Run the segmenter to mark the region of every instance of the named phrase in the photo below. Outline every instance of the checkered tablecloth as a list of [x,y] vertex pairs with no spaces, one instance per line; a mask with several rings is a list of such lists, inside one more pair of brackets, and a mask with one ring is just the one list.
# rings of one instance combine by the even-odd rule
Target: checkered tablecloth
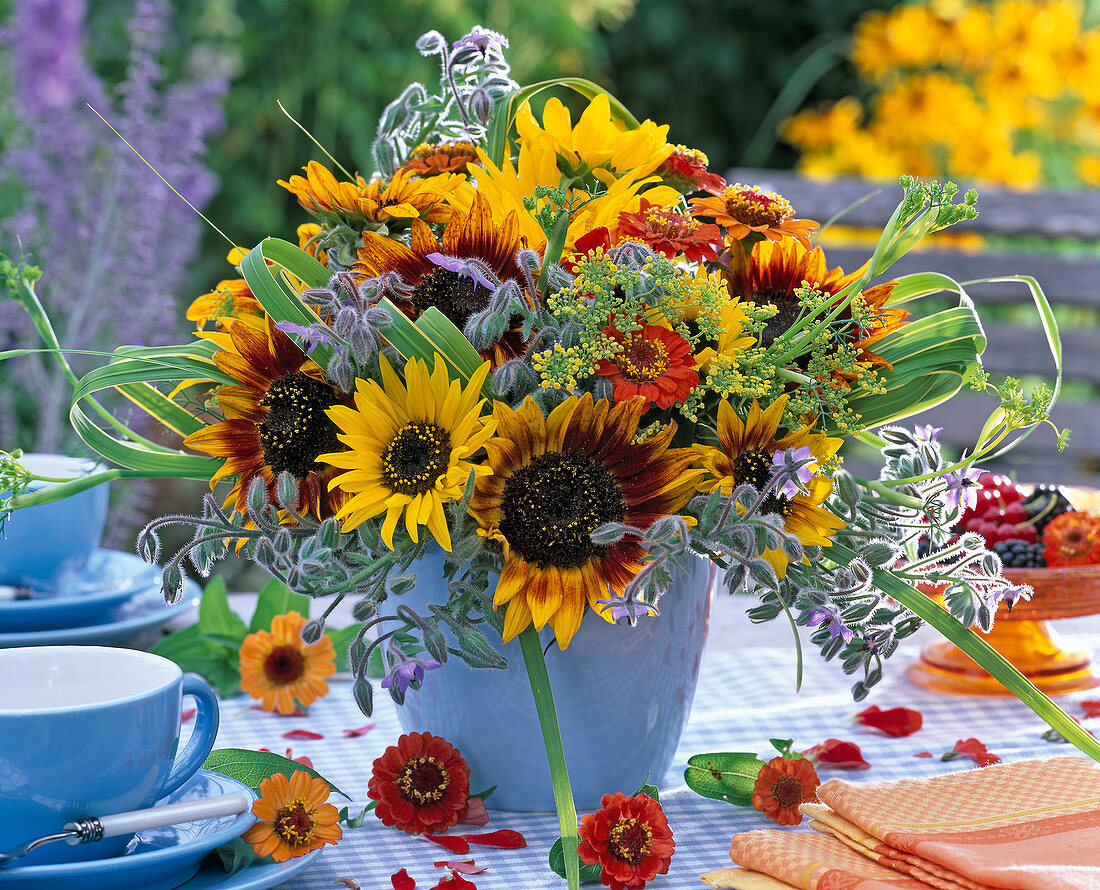
[[[669,875],[655,879],[654,890],[701,887],[700,874],[729,864],[728,849],[733,833],[770,826],[756,811],[698,797],[685,787],[682,776],[688,756],[719,751],[753,751],[769,759],[769,738],[792,737],[800,750],[832,737],[856,742],[873,768],[862,772],[821,769],[822,780],[839,775],[858,781],[918,776],[974,767],[973,760],[943,762],[938,758],[961,738],[978,737],[1005,760],[1074,753],[1068,745],[1043,741],[1044,724],[1025,706],[1013,699],[944,696],[918,689],[904,679],[903,670],[917,650],[904,648],[890,660],[887,677],[863,704],[852,703],[849,682],[836,665],[808,660],[803,690],[795,693],[793,651],[773,648],[718,651],[712,646],[704,659],[693,709],[673,767],[660,785],[662,803],[675,836],[676,848]],[[287,747],[310,757],[316,769],[354,798],[353,811],[364,805],[372,761],[400,735],[395,708],[387,696],[376,696],[376,713],[369,721],[355,709],[349,681],[336,679],[328,696],[311,707],[308,718],[281,717],[248,709],[249,699],[230,699],[223,704],[219,746],[265,747],[282,753]],[[338,847],[329,847],[309,870],[282,886],[307,890],[329,890],[341,876],[355,879],[366,890],[389,890],[391,874],[404,867],[423,889],[433,887],[442,873],[432,862],[453,857],[437,845],[386,828],[372,816],[361,829],[347,831]],[[547,866],[548,850],[559,834],[555,815],[493,812],[485,831],[506,827],[520,831],[529,842],[526,849],[508,850],[474,847],[471,856],[489,871],[472,878],[479,890],[533,890],[566,886]],[[884,708],[902,705],[918,709],[924,715],[924,728],[907,738],[891,738],[852,723],[853,714],[871,703]],[[1081,717],[1080,700],[1100,697],[1096,690],[1059,699],[1070,713]],[[297,728],[324,734],[322,740],[288,741],[282,735]],[[373,730],[357,738],[345,738],[342,730],[359,727],[373,721]],[[930,760],[913,756],[923,750],[935,754]],[[1100,730],[1100,718],[1085,724]],[[482,714],[488,733],[492,717]]]

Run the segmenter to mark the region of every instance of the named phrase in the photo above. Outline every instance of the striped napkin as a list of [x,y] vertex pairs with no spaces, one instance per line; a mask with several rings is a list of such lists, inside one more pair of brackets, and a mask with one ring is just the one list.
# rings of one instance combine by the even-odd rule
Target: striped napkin
[[753,890],[922,890],[1094,890],[1100,889],[1100,764],[1079,757],[1062,757],[989,766],[930,778],[858,784],[832,779],[817,790],[821,803],[801,806],[818,835],[777,831],[756,831],[734,836],[730,856],[742,869],[722,869],[702,877],[709,886]]

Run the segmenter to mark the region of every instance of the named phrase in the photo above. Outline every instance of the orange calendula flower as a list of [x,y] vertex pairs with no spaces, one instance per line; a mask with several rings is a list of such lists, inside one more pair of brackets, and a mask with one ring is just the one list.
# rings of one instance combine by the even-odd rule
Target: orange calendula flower
[[723,177],[708,170],[709,160],[704,152],[682,145],[675,145],[671,153],[654,172],[667,184],[686,194],[698,190],[704,190],[712,192],[720,192],[727,184]]
[[414,148],[400,169],[421,177],[435,176],[446,173],[454,173],[467,174],[469,165],[478,165],[477,146],[467,141],[457,141],[438,145],[422,143]]
[[636,537],[628,536],[608,546],[594,544],[589,534],[603,523],[617,521],[644,530],[662,516],[678,513],[693,493],[698,472],[690,470],[691,450],[669,448],[676,424],[640,442],[634,441],[646,401],[640,397],[615,404],[587,395],[570,397],[546,416],[530,396],[516,411],[503,402],[495,402],[496,436],[485,444],[492,475],[478,477],[469,509],[484,536],[503,552],[503,564],[494,599],[494,607],[507,607],[503,631],[505,643],[531,624],[538,630],[550,623],[560,648],[565,650],[579,627],[586,605],[611,622],[611,610],[600,605],[609,588],[619,594],[643,566],[644,550]]
[[377,802],[375,812],[385,825],[395,827],[409,834],[442,833],[455,824],[466,814],[469,791],[469,765],[458,750],[442,738],[428,733],[413,732],[399,737],[397,745],[388,747],[381,757],[374,761],[367,793],[369,798]]
[[[252,293],[246,281],[242,278],[220,281],[213,291],[200,296],[193,301],[186,311],[186,318],[195,322],[200,330],[206,323],[225,318],[264,317],[262,306]],[[247,252],[240,248],[234,248],[227,256],[227,261],[234,266],[239,266]]]
[[640,890],[659,874],[667,874],[675,848],[673,833],[659,803],[645,794],[628,797],[620,792],[602,795],[600,810],[583,816],[578,829],[579,839],[578,854],[582,862],[602,866],[601,882],[612,890]]
[[737,183],[727,187],[719,193],[691,200],[691,211],[694,216],[714,219],[717,224],[725,227],[730,241],[739,241],[754,233],[770,241],[779,241],[785,238],[793,238],[809,249],[809,237],[819,226],[816,221],[794,218],[793,206],[782,196],[758,187]]
[[400,171],[388,182],[376,179],[368,183],[358,175],[355,182],[339,181],[324,165],[311,160],[305,169],[306,177],[295,175],[277,182],[297,197],[302,207],[311,213],[326,219],[350,223],[375,225],[406,219],[420,218],[430,223],[444,222],[450,217],[450,208],[444,201],[447,194],[463,181],[465,177],[448,174],[431,179],[430,185],[411,171]]
[[325,230],[321,225],[314,223],[307,223],[298,226],[296,232],[300,248],[308,253],[324,265],[327,265],[327,252],[319,246],[319,238]]
[[220,347],[213,360],[218,369],[238,383],[219,387],[214,397],[226,419],[193,433],[183,441],[189,447],[226,461],[209,482],[212,488],[225,477],[238,476],[225,502],[241,513],[246,513],[248,488],[254,477],[264,479],[270,501],[274,501],[277,476],[286,470],[298,481],[298,497],[294,508],[324,519],[342,502],[342,493],[327,491],[327,483],[337,471],[318,462],[319,454],[340,450],[336,425],[326,416],[327,408],[347,402],[325,379],[323,371],[305,355],[293,341],[267,318],[260,327],[238,320],[230,324],[228,332],[203,335]]
[[295,702],[305,707],[328,693],[326,678],[335,674],[335,651],[330,637],[322,635],[316,643],[308,644],[301,639],[301,632],[307,620],[295,610],[272,618],[271,632],[260,630],[248,635],[241,645],[239,663],[242,689],[255,699],[260,700],[264,710],[287,714],[294,712]]
[[722,235],[717,225],[704,224],[678,211],[654,206],[643,196],[638,212],[626,212],[619,215],[616,241],[630,240],[645,244],[655,251],[670,259],[681,255],[691,262],[715,261],[717,257]]
[[1058,516],[1047,524],[1043,532],[1044,554],[1048,566],[1053,567],[1091,565],[1100,564],[1100,521],[1095,517],[1087,513],[1078,511],[1069,511]]
[[305,771],[295,771],[288,781],[286,774],[278,773],[262,781],[259,786],[260,798],[253,803],[252,813],[260,820],[242,835],[242,840],[253,846],[254,853],[260,857],[270,856],[277,862],[284,862],[320,848],[326,843],[335,844],[342,838],[338,809],[327,802],[331,787],[322,779],[313,777]]
[[799,808],[800,804],[807,802],[817,802],[817,789],[821,784],[811,761],[804,758],[792,759],[776,756],[762,768],[755,783],[751,798],[754,808],[779,825],[796,825],[801,823],[803,816]]
[[608,328],[603,332],[622,346],[622,350],[612,359],[602,360],[597,364],[596,374],[611,378],[614,401],[621,402],[636,396],[643,396],[647,409],[654,404],[662,410],[685,401],[698,384],[699,376],[690,343],[678,333],[666,327],[643,324],[639,330],[626,335],[613,328]]

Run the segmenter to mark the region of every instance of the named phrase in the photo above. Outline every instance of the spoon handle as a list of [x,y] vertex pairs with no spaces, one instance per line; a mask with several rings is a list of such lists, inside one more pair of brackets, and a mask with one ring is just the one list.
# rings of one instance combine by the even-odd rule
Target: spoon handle
[[79,832],[68,843],[85,843],[105,838],[137,833],[143,830],[222,816],[239,814],[249,809],[252,802],[242,794],[229,794],[204,799],[167,805],[105,816],[74,820],[65,824],[64,829]]

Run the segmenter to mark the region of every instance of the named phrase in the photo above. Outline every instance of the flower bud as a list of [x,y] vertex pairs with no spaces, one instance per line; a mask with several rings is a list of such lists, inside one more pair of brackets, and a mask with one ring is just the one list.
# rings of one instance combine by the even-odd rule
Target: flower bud
[[319,641],[323,633],[323,626],[318,620],[309,620],[303,627],[300,634],[303,642],[310,645]]
[[469,101],[469,112],[476,119],[483,124],[487,124],[493,112],[494,106],[494,101],[487,91],[481,88],[477,88],[471,95]]
[[441,34],[435,30],[430,30],[419,37],[415,44],[418,51],[424,56],[440,55],[445,50],[447,43]]

